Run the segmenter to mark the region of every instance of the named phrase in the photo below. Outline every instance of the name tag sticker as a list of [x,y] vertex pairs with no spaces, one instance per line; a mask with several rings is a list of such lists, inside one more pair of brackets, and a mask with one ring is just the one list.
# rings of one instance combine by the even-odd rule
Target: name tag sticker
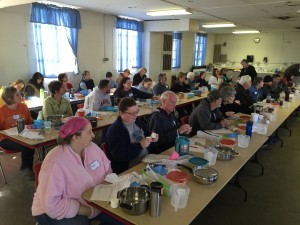
[[19,118],[19,115],[13,115],[13,119],[16,120]]
[[94,171],[99,167],[101,166],[100,162],[97,160],[95,161],[90,164],[90,167],[93,172]]

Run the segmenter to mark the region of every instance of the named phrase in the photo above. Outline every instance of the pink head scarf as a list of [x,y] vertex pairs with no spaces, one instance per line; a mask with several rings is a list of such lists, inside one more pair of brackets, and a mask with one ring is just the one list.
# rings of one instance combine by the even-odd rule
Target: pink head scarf
[[66,122],[60,129],[58,133],[61,138],[65,138],[65,137],[74,135],[75,134],[86,126],[90,123],[87,119],[83,117],[73,116],[74,117],[70,117]]

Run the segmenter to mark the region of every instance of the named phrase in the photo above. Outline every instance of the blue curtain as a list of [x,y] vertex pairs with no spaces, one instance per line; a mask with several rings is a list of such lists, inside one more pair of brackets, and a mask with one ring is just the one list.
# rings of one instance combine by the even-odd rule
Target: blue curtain
[[62,26],[70,28],[81,28],[81,23],[80,14],[79,10],[64,7],[60,7],[53,5],[48,5],[40,3],[32,3],[31,13],[31,17],[30,22],[37,23],[50,24],[58,26]]
[[196,32],[195,38],[194,61],[194,66],[200,66],[204,65],[206,56],[207,40],[207,34],[197,33]]
[[137,31],[142,32],[144,31],[144,27],[143,22],[135,20],[125,18],[117,17],[117,21],[116,28],[119,29],[123,29]]
[[[38,3],[32,3],[31,14],[30,22],[34,23],[47,24],[58,26],[62,26],[66,28],[66,35],[71,48],[75,57],[75,65],[79,66],[78,65],[77,58],[78,58],[77,54],[78,44],[78,29],[81,28],[81,21],[80,14],[79,10],[64,7],[60,7],[53,5],[49,5]],[[37,52],[38,58],[38,66],[41,73],[45,74],[43,54],[42,44],[38,48]],[[38,43],[42,43],[42,36],[40,29],[35,29],[35,37],[39,39]],[[55,40],[58,41],[60,40]],[[78,71],[78,66],[77,70]]]
[[[142,40],[144,27],[142,22],[135,20],[125,18],[117,17],[116,27],[118,30],[117,34],[118,34],[117,40],[118,44],[118,50],[117,48],[118,54],[118,71],[122,71],[127,68],[132,67],[138,68],[142,67]],[[132,43],[135,41],[137,43]]]
[[181,66],[181,47],[182,33],[175,32],[174,34],[173,32],[173,46],[172,63],[172,68],[180,68]]

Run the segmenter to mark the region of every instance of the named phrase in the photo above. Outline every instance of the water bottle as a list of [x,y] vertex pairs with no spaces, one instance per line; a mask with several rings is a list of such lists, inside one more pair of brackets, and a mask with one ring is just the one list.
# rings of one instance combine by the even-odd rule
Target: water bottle
[[44,89],[41,88],[40,91],[40,99],[42,99],[43,101],[44,97]]
[[18,134],[20,134],[25,128],[25,122],[24,118],[19,117],[16,121],[17,122],[17,126]]
[[156,218],[160,216],[161,210],[161,198],[163,185],[159,182],[152,182],[151,185],[150,205],[150,209],[149,212],[150,216],[154,217]]
[[246,135],[250,136],[251,138],[252,134],[253,121],[247,121],[246,126]]

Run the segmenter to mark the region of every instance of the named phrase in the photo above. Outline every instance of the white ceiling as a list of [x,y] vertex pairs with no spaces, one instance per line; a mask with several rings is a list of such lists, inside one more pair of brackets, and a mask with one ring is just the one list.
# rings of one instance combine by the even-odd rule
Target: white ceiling
[[[189,18],[199,20],[199,24],[227,22],[232,22],[236,24],[237,28],[208,29],[202,28],[202,30],[207,32],[228,33],[234,30],[256,29],[262,32],[283,31],[300,31],[300,12],[300,0],[283,1],[277,0],[54,0],[54,2],[77,6],[85,9],[108,14],[121,15],[136,18],[143,20],[176,19],[181,18]],[[162,17],[153,17],[145,15],[147,11],[172,9],[181,7],[190,8],[193,12],[191,15]],[[11,5],[22,4],[35,1],[23,0],[0,0],[0,7],[6,4],[6,6]],[[282,19],[277,18],[282,16]],[[299,29],[294,28],[299,26]]]

